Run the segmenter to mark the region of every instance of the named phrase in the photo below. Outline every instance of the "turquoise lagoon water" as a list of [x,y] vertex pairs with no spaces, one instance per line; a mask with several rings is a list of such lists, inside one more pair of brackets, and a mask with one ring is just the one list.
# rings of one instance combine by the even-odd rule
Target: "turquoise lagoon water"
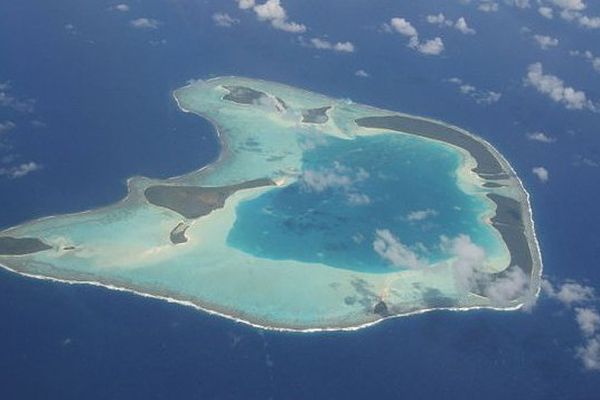
[[[387,262],[373,250],[376,230],[386,229],[421,257],[434,264],[443,260],[449,256],[440,246],[440,237],[455,237],[461,234],[469,235],[477,245],[488,248],[488,252],[493,253],[498,240],[487,226],[479,221],[488,206],[481,198],[469,195],[459,188],[456,173],[463,156],[449,146],[404,135],[384,134],[347,140],[331,137],[322,139],[314,149],[306,150],[302,162],[303,173],[313,173],[333,179],[342,177],[351,180],[349,184],[331,184],[325,188],[311,188],[302,178],[290,185],[272,190],[238,205],[236,221],[228,237],[228,244],[256,256],[282,260],[289,259],[323,263],[334,267],[366,272],[386,272],[397,271],[398,267]],[[422,219],[413,217],[421,212]]]
[[[357,127],[353,120],[366,116],[390,115],[390,112],[331,98],[275,83],[236,77],[228,77],[195,82],[174,92],[181,109],[211,120],[218,129],[223,146],[222,156],[214,164],[195,172],[161,181],[136,176],[129,181],[129,196],[117,204],[88,212],[33,221],[2,232],[17,237],[37,237],[54,247],[50,250],[23,256],[0,256],[0,263],[20,272],[73,281],[92,281],[185,302],[260,326],[288,329],[350,328],[380,320],[383,316],[373,312],[375,304],[384,299],[391,314],[404,314],[443,306],[464,307],[492,306],[490,299],[474,294],[458,284],[452,266],[452,257],[442,245],[442,238],[466,235],[486,252],[486,260],[476,267],[486,272],[507,269],[510,256],[503,240],[487,220],[495,206],[484,195],[490,192],[466,167],[474,160],[455,147],[410,135]],[[172,210],[151,205],[144,199],[143,190],[154,184],[220,186],[269,177],[278,185],[239,191],[227,199],[224,207],[196,220],[188,220]],[[376,232],[386,231],[421,261],[424,268],[411,269],[382,257],[375,249]],[[254,104],[240,104],[223,99],[226,85],[248,86],[269,96]],[[326,124],[302,123],[302,110],[331,106]],[[189,223],[186,244],[171,243],[168,233],[181,222]],[[276,107],[275,97],[285,101],[286,110]],[[506,305],[513,308],[518,300]]]

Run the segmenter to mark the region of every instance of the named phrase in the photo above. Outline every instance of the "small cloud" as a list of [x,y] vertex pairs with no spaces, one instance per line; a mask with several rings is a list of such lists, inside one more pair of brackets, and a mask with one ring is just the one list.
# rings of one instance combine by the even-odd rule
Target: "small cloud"
[[581,26],[588,29],[599,29],[600,27],[600,17],[589,17],[584,15],[579,17],[578,21],[580,25]]
[[549,174],[548,170],[544,167],[534,167],[532,170],[533,174],[537,176],[539,180],[543,183],[546,183],[549,179]]
[[30,122],[32,127],[37,128],[43,128],[47,127],[46,123],[42,122],[44,121],[37,120],[33,120]]
[[11,121],[6,121],[4,122],[0,122],[0,135],[1,135],[8,132],[12,130],[16,127],[16,124]]
[[308,170],[304,171],[300,178],[300,183],[303,189],[308,191],[321,192],[331,189],[340,189],[348,191],[352,190],[353,184],[368,179],[369,175],[364,169],[360,168],[355,171],[339,163],[335,162],[332,168],[328,168],[317,170]]
[[586,6],[583,0],[551,0],[556,6],[562,9],[567,10],[579,11],[583,10],[587,7]]
[[64,24],[64,29],[70,34],[75,35],[77,34],[77,30],[75,26],[73,24],[69,23],[65,25]]
[[254,7],[255,5],[255,0],[237,0],[238,6],[241,9],[249,9]]
[[417,254],[404,244],[387,229],[378,229],[373,244],[373,248],[379,256],[394,266],[397,267],[412,269],[420,269],[426,267],[427,263],[420,259]]
[[427,15],[426,19],[428,23],[433,24],[440,26],[452,26],[453,22],[452,21],[447,19],[444,14],[440,13],[436,15]]
[[423,54],[430,55],[439,55],[444,51],[445,47],[443,42],[441,38],[437,37],[436,38],[420,43],[415,44],[413,47],[418,51]]
[[557,139],[548,135],[543,132],[531,132],[533,133],[529,133],[526,135],[529,140],[548,144],[553,143],[557,141]]
[[560,284],[555,287],[549,280],[542,280],[542,290],[551,298],[557,300],[567,307],[578,306],[572,309],[577,323],[583,339],[583,344],[576,349],[576,356],[582,363],[585,369],[597,371],[600,370],[600,315],[596,309],[588,304],[598,301],[595,295],[594,289],[588,286],[582,285],[574,281],[570,281]]
[[26,99],[18,98],[10,92],[12,88],[10,82],[4,82],[0,84],[0,107],[7,107],[19,112],[24,113],[33,113],[35,106],[35,99]]
[[524,80],[525,86],[531,86],[541,93],[547,96],[555,102],[562,104],[568,109],[573,110],[581,110],[585,109],[593,111],[596,111],[596,106],[589,100],[584,92],[565,85],[564,81],[554,75],[544,74],[543,67],[540,62],[529,65],[527,74]]
[[553,19],[554,16],[553,9],[549,7],[543,6],[538,8],[538,13],[542,16],[547,19]]
[[558,301],[564,305],[569,307],[577,305],[587,304],[595,299],[595,293],[594,288],[580,284],[576,282],[570,281],[554,286],[549,280],[543,280],[541,286],[544,293],[549,297]]
[[475,30],[469,27],[464,17],[460,17],[456,22],[454,26],[457,30],[464,34],[475,34],[476,32]]
[[502,276],[495,279],[489,284],[486,285],[484,291],[485,296],[489,298],[493,304],[502,305],[507,305],[513,300],[520,297],[529,291],[529,277],[525,274],[521,268],[514,267],[507,270]]
[[0,168],[0,176],[4,176],[10,179],[17,179],[25,176],[32,172],[42,169],[40,165],[34,162],[27,162],[29,163],[24,163],[17,166],[6,168]]
[[444,44],[441,38],[437,37],[433,39],[423,42],[419,40],[418,32],[410,22],[403,18],[398,17],[394,17],[389,22],[382,25],[384,31],[390,33],[395,32],[409,38],[408,47],[414,49],[423,54],[430,55],[438,55],[442,53],[444,49]]
[[515,7],[523,9],[531,7],[530,1],[528,0],[506,0],[506,3]]
[[323,50],[330,50],[338,52],[343,52],[350,53],[355,51],[354,45],[350,42],[342,42],[332,43],[325,39],[316,38],[312,38],[310,41],[310,45],[316,49]]
[[363,78],[369,78],[370,76],[370,74],[365,71],[366,70],[360,69],[354,72],[355,76]]
[[428,23],[437,25],[441,27],[453,27],[459,31],[464,34],[475,34],[476,32],[475,30],[470,28],[467,23],[465,17],[460,17],[455,23],[450,19],[446,18],[444,14],[440,13],[436,15],[428,15],[426,18]]
[[223,27],[230,27],[238,23],[239,23],[239,19],[233,18],[228,14],[226,13],[216,13],[212,15],[212,18],[216,26]]
[[577,357],[581,360],[583,364],[586,369],[596,371],[600,370],[600,336],[596,336],[587,340],[584,345],[577,348]]
[[474,100],[478,104],[485,105],[489,105],[493,104],[497,102],[502,98],[502,94],[498,92],[486,90],[482,90],[470,84],[464,82],[459,78],[455,77],[445,80],[448,82],[457,85],[460,93],[469,97]]
[[158,20],[149,18],[139,18],[130,21],[130,26],[131,26],[136,29],[153,30],[158,29],[160,23]]
[[365,194],[356,192],[351,192],[347,194],[347,200],[350,205],[354,206],[358,206],[367,205],[371,203],[371,200],[369,196]]
[[238,6],[240,9],[247,10],[252,9],[256,15],[258,20],[261,21],[270,22],[272,26],[276,29],[292,33],[304,33],[307,29],[305,25],[295,22],[289,21],[286,11],[281,5],[281,0],[267,0],[265,3],[257,5],[254,0],[237,0]]
[[596,168],[600,167],[600,160],[596,160],[582,155],[576,155],[573,164],[575,167],[584,166]]
[[582,52],[575,50],[577,51],[570,51],[570,55],[583,58],[584,59],[588,61],[596,72],[600,73],[600,58],[599,56],[595,56],[590,50]]
[[108,8],[111,11],[128,12],[130,9],[129,5],[122,3],[120,4],[114,5]]
[[417,30],[414,27],[410,22],[403,18],[395,17],[390,20],[389,27],[394,31],[408,37],[413,37],[418,36]]
[[529,284],[529,277],[517,266],[512,266],[500,275],[494,276],[482,271],[485,264],[486,254],[484,249],[471,241],[469,236],[464,234],[452,239],[442,237],[442,246],[453,258],[452,269],[457,287],[467,292],[483,290],[483,294],[494,304],[504,306],[517,299],[527,297],[528,302],[534,299],[528,299],[530,291]]
[[438,211],[431,209],[426,209],[424,210],[418,210],[410,212],[406,217],[407,220],[412,222],[417,221],[421,221],[438,215]]
[[542,50],[546,50],[552,47],[554,47],[558,46],[559,42],[559,40],[555,38],[548,36],[536,34],[533,37]]
[[596,310],[589,308],[575,308],[576,320],[582,332],[585,336],[593,336],[600,328],[600,316]]
[[490,13],[491,12],[497,12],[499,8],[498,4],[496,2],[489,0],[484,0],[483,2],[478,5],[478,10],[484,12]]

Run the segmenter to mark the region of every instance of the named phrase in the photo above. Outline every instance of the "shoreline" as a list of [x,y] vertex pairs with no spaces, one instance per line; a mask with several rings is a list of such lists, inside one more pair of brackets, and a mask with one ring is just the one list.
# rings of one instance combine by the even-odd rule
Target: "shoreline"
[[360,324],[336,327],[312,328],[278,327],[260,324],[211,309],[203,307],[189,300],[181,300],[170,297],[138,291],[134,289],[118,286],[106,284],[94,281],[84,281],[63,279],[17,271],[1,263],[0,268],[11,273],[21,276],[38,280],[64,284],[69,285],[80,285],[98,287],[110,290],[134,295],[145,298],[164,301],[169,303],[192,308],[212,316],[218,316],[233,322],[268,331],[295,333],[351,332],[370,327],[388,320],[418,315],[437,311],[464,312],[479,310],[487,310],[503,312],[507,312],[519,310],[524,307],[523,302],[513,306],[502,307],[486,306],[454,307],[440,307],[417,310],[399,314],[389,315],[376,320]]
[[[520,301],[518,304],[505,307],[483,306],[459,307],[439,307],[423,309],[387,316],[367,323],[346,326],[317,328],[275,327],[249,321],[234,315],[208,308],[194,302],[150,293],[116,285],[104,284],[100,282],[72,280],[20,272],[0,263],[0,267],[11,272],[27,277],[67,284],[84,284],[124,292],[186,306],[214,315],[261,329],[286,332],[312,333],[317,332],[352,331],[366,328],[388,319],[416,315],[438,310],[453,311],[487,310],[502,311],[513,311],[522,308],[525,303]],[[526,233],[532,233],[531,237],[526,234],[529,247],[535,250],[536,260],[539,260],[539,265],[534,265],[538,270],[535,293],[531,293],[537,298],[541,289],[539,282],[542,276],[543,266],[539,244],[535,230],[535,225],[529,194],[513,168],[503,155],[484,139],[463,129],[447,123],[443,121],[360,105],[360,107],[373,108],[377,113],[388,112],[392,115],[405,117],[417,120],[426,121],[453,129],[481,143],[510,174],[516,179],[520,193],[525,195],[523,200],[518,201],[527,205],[527,212],[530,217],[523,221]],[[181,112],[194,114],[210,122],[214,128],[220,145],[219,156],[212,162],[190,172],[160,180],[164,182],[170,182],[192,174],[199,174],[210,168],[215,168],[227,159],[228,154],[228,144],[218,125],[211,119],[197,112],[184,108],[176,95],[177,91],[193,86],[196,83],[192,82],[180,88],[173,90],[171,94]],[[133,189],[132,182],[135,178],[151,181],[157,180],[140,176],[132,176],[127,179],[127,193],[125,197],[114,203],[99,208],[72,213],[47,216],[31,220],[3,230],[2,233],[7,233],[25,224],[60,217],[82,215],[118,206],[130,199]],[[283,84],[276,84],[315,95],[314,93]],[[467,149],[455,146],[469,154],[476,159]],[[530,283],[534,283],[533,270]],[[208,81],[222,79],[220,78],[210,78]],[[326,98],[326,96],[316,93],[319,97]],[[439,140],[450,146],[455,145]]]

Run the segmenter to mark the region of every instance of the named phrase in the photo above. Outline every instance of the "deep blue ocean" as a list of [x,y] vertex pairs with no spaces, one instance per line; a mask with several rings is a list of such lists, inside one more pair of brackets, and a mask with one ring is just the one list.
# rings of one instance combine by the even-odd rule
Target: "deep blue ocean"
[[[501,4],[499,12],[488,14],[457,1],[283,0],[289,17],[310,27],[305,37],[328,37],[333,41],[353,41],[357,51],[347,55],[300,46],[297,35],[275,30],[249,13],[238,10],[234,1],[159,0],[129,1],[129,12],[107,11],[115,2],[69,0],[0,1],[0,83],[10,81],[10,94],[22,100],[36,99],[33,113],[0,106],[0,121],[12,120],[16,128],[0,136],[0,167],[34,161],[43,167],[17,180],[0,176],[0,228],[5,228],[40,216],[84,210],[113,202],[125,195],[125,180],[132,175],[167,177],[191,171],[215,159],[219,150],[211,124],[178,110],[169,93],[189,79],[231,74],[274,80],[371,105],[445,120],[477,133],[491,142],[509,159],[530,192],[547,276],[558,281],[571,279],[598,287],[600,280],[600,167],[600,114],[568,110],[522,83],[529,64],[542,61],[544,68],[600,102],[600,77],[584,59],[570,56],[568,50],[589,50],[600,56],[599,30],[584,30],[559,18],[543,20],[535,9],[521,10]],[[371,328],[349,333],[295,334],[262,331],[175,305],[93,287],[74,286],[31,280],[1,270],[0,275],[0,399],[454,399],[598,399],[600,374],[585,370],[574,354],[582,339],[572,314],[552,300],[542,297],[532,312],[439,312],[387,321]],[[442,35],[447,48],[441,57],[425,57],[406,47],[403,36],[380,33],[380,23],[400,15],[412,21],[424,38]],[[459,93],[456,86],[444,80],[457,76],[478,88],[503,92],[501,101],[486,107]],[[469,36],[427,24],[424,16],[441,12],[454,19],[464,15],[478,34]],[[544,52],[532,43],[531,31],[560,37],[559,47]],[[157,30],[133,30],[128,21],[143,16],[161,21]],[[241,21],[229,29],[215,26],[210,15],[224,11]],[[525,139],[526,132],[546,131],[559,140],[548,146]],[[530,171],[541,164],[550,171],[550,180],[543,185]],[[600,4],[589,2],[587,13],[600,16]],[[370,73],[369,79],[354,76],[358,68]]]

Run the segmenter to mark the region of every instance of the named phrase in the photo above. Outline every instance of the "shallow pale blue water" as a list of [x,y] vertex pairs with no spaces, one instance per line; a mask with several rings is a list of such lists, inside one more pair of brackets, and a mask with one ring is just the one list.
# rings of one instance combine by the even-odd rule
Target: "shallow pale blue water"
[[[329,185],[312,187],[306,179],[282,188],[273,190],[239,205],[235,224],[228,238],[228,244],[257,256],[275,259],[293,259],[308,262],[320,262],[337,267],[369,272],[388,272],[402,266],[391,265],[374,252],[373,245],[377,230],[387,229],[422,258],[432,263],[447,258],[440,244],[441,236],[454,237],[466,233],[493,255],[497,244],[492,231],[479,223],[480,213],[487,208],[484,199],[467,194],[457,186],[456,170],[461,162],[460,153],[439,143],[394,134],[345,140],[334,138],[320,138],[317,146],[304,154],[302,174],[316,173],[333,181]],[[410,214],[417,211],[431,211],[430,215],[420,222],[410,218]]]

